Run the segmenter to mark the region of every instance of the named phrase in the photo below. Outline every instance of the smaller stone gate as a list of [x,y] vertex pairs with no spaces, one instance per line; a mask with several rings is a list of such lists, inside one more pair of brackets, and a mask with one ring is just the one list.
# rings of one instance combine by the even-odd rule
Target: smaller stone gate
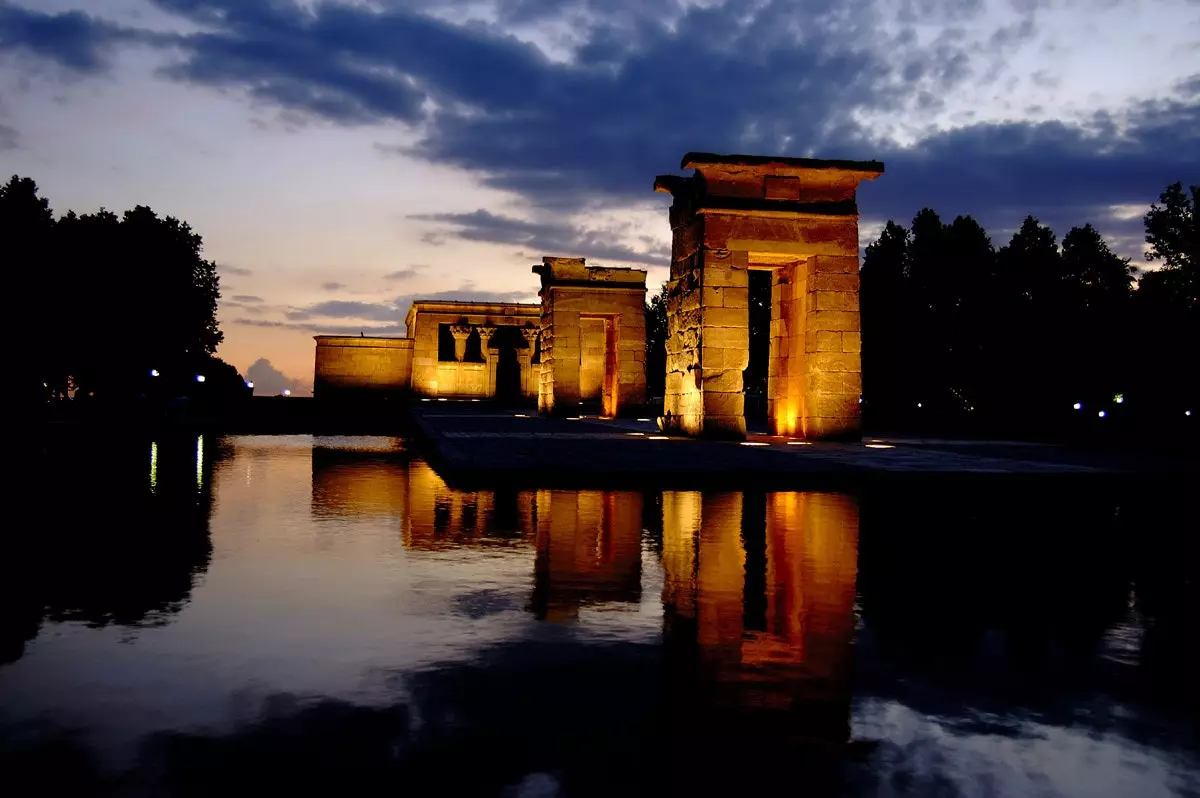
[[587,267],[583,258],[543,257],[543,263],[532,268],[541,278],[541,367],[538,400],[540,414],[577,415],[584,404],[596,401],[600,413],[608,418],[637,410],[645,403],[645,313],[646,271],[626,268]]

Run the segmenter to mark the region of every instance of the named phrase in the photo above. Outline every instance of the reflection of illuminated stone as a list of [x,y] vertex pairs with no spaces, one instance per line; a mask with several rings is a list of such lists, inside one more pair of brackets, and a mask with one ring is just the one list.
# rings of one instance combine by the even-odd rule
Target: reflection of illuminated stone
[[533,526],[532,494],[509,490],[465,492],[450,489],[442,478],[425,462],[398,459],[397,453],[325,449],[317,448],[313,450],[312,505],[314,515],[341,517],[390,517],[399,519],[404,546],[411,550],[435,550],[466,545],[505,544],[529,535]]
[[406,463],[390,462],[375,457],[369,458],[351,453],[315,448],[313,452],[312,499],[314,515],[349,517],[386,517],[403,518],[405,499],[408,488],[408,467]]
[[858,526],[858,506],[853,498],[823,493],[713,494],[665,492],[663,498],[664,608],[669,680],[689,723],[717,724],[725,735],[774,729],[807,740],[842,742],[848,738],[849,689],[848,676],[853,628]]
[[537,552],[533,610],[538,616],[555,620],[576,617],[580,606],[613,602],[640,602],[641,561],[642,495],[636,492],[562,491],[539,491],[537,495]]

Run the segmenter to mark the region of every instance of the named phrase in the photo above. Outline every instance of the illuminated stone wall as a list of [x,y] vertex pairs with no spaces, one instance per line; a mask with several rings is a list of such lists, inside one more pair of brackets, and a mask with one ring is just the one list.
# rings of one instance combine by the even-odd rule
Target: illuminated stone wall
[[[535,330],[540,322],[541,306],[530,304],[418,301],[413,303],[406,319],[409,338],[413,341],[412,393],[420,397],[487,398],[495,396],[500,354],[493,345],[491,330],[502,327],[517,327],[527,331]],[[532,359],[536,336],[527,336],[519,339],[517,356],[521,397],[533,400],[537,394],[537,383],[534,377]],[[455,360],[439,360],[439,329],[441,325],[450,325],[456,338]],[[466,341],[472,332],[488,340],[480,341],[484,362],[463,361]]]
[[668,333],[666,387],[662,429],[696,436],[742,438],[746,435],[742,373],[749,363],[749,269],[773,271],[770,361],[768,371],[768,407],[773,433],[818,438],[857,438],[860,434],[859,399],[861,391],[858,248],[857,184],[883,173],[880,163],[688,153],[681,166],[697,170],[693,177],[661,176],[655,188],[674,195],[670,216],[673,238],[671,277],[667,287]]
[[414,342],[406,339],[327,336],[317,336],[314,375],[314,397],[329,397],[344,393],[406,393],[409,389]]
[[620,268],[587,267],[583,259],[546,257],[533,271],[542,277],[541,362],[538,400],[540,412],[550,414],[577,414],[581,402],[599,399],[601,414],[610,417],[639,408],[645,402],[645,271]]

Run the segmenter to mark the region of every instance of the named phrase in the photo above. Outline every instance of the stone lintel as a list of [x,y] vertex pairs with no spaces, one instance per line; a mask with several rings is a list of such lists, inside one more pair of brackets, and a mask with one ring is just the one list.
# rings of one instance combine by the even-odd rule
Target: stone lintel
[[859,173],[863,175],[860,179],[873,179],[884,172],[883,162],[836,159],[821,159],[794,157],[735,154],[719,154],[703,152],[689,152],[682,157],[680,169],[701,169],[712,167],[739,167],[755,169],[764,173],[779,174],[799,174],[815,170],[835,170]]
[[317,335],[314,339],[319,347],[373,348],[412,348],[414,344],[413,339],[409,338],[386,337]]
[[577,287],[598,288],[615,287],[644,289],[647,271],[625,267],[605,267],[587,266],[584,258],[567,258],[545,256],[542,263],[532,267],[532,271],[541,277],[542,289],[553,287]]
[[688,153],[681,162],[681,168],[697,170],[692,177],[666,175],[656,178],[654,190],[670,193],[677,198],[688,199],[692,211],[707,207],[727,207],[752,212],[773,208],[789,212],[818,213],[829,215],[858,215],[854,200],[858,184],[865,180],[873,180],[883,173],[883,163],[872,161],[829,160],[772,156],[724,155],[707,153]]

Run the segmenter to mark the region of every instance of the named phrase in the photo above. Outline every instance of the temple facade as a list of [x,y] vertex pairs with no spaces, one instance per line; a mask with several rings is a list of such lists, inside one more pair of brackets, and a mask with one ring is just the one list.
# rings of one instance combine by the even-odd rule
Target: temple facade
[[[679,165],[692,176],[662,175],[654,183],[655,190],[671,194],[672,249],[670,279],[665,285],[667,322],[665,390],[658,428],[669,434],[741,440],[747,437],[743,372],[749,364],[749,272],[769,272],[771,283],[767,410],[772,434],[813,439],[859,439],[862,390],[857,188],[884,173],[880,162],[688,153]],[[536,403],[542,414],[576,415],[583,409],[610,417],[642,408],[646,399],[645,270],[588,267],[582,258],[547,257],[532,270],[541,277],[540,305],[415,301],[407,316],[407,338],[317,336],[314,394],[320,398],[356,393],[383,393],[442,399],[473,399]]]
[[546,414],[577,414],[582,406],[610,417],[640,408],[645,402],[645,315],[646,271],[588,266],[582,258],[546,258],[532,269],[541,277],[540,304],[416,300],[406,315],[407,337],[316,336],[314,395],[319,399],[350,398],[372,395],[440,399],[483,399],[515,404],[534,403]]

